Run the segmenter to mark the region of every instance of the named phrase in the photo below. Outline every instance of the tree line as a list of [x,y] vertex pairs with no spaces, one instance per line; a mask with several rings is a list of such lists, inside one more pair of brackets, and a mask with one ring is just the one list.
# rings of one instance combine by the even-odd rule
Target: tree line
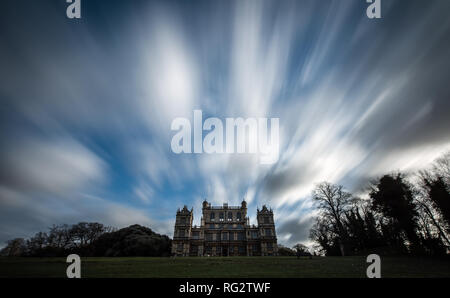
[[118,230],[100,223],[93,223],[82,222],[72,225],[53,225],[47,232],[39,232],[29,239],[18,238],[8,241],[7,246],[0,251],[0,255],[5,256],[57,257],[58,256],[66,256],[73,253],[85,256],[104,256],[108,257],[123,256],[170,256],[171,239],[168,236],[155,233],[149,228],[138,225],[134,225]]
[[367,198],[359,198],[346,191],[343,186],[326,182],[318,184],[313,192],[313,198],[320,213],[310,232],[310,237],[317,245],[317,249],[327,256],[334,256],[357,255],[370,253],[391,254],[429,255],[434,256],[447,255],[450,249],[450,153],[447,153],[432,164],[429,170],[423,170],[408,176],[402,173],[388,174],[370,183]]

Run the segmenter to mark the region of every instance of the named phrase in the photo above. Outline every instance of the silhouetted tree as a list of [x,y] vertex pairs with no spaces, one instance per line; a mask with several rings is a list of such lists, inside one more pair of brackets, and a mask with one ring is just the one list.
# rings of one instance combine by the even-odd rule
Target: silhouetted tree
[[383,236],[383,235],[378,227],[377,220],[376,221],[375,216],[368,208],[363,211],[364,215],[364,220],[366,228],[367,236],[367,242],[366,247],[370,249],[371,249],[379,247],[384,247],[388,245]]
[[419,202],[418,209],[418,226],[422,237],[422,241],[425,252],[430,255],[446,255],[447,245],[446,244],[448,241],[446,237],[441,230],[435,227],[439,227],[439,223],[437,226],[433,221],[435,221],[434,215],[429,213],[431,211],[428,206],[421,202]]
[[333,223],[327,218],[319,216],[310,231],[310,238],[318,244],[317,250],[327,256],[337,256],[341,254],[338,237],[333,226]]
[[81,222],[72,226],[69,231],[69,235],[71,236],[73,242],[76,246],[80,247],[84,247],[88,245],[97,239],[102,235],[107,232],[111,231],[111,227],[106,227],[102,224],[98,223],[93,223]]
[[30,238],[27,242],[28,254],[32,255],[41,256],[45,256],[44,252],[45,250],[48,246],[48,236],[46,233],[42,232],[37,232],[34,237]]
[[309,251],[308,247],[306,245],[299,243],[295,245],[294,245],[293,249],[295,250],[296,254],[297,257],[304,256],[309,256],[312,254]]
[[429,254],[435,255],[445,253],[450,247],[450,156],[450,152],[435,160],[429,170],[423,170],[419,172],[419,177],[418,184],[416,188],[416,203],[418,207],[419,217],[419,225],[424,245]]
[[322,182],[316,186],[313,192],[313,198],[318,204],[318,208],[320,209],[322,217],[327,219],[331,225],[337,237],[342,257],[345,255],[345,248],[348,235],[343,223],[345,212],[348,211],[352,203],[352,197],[350,193],[344,191],[343,186],[333,184],[326,182]]
[[450,250],[450,152],[434,162],[429,170],[420,172],[420,178],[411,185],[401,174],[393,175],[386,175],[377,181],[373,182],[369,190],[370,200],[352,199],[349,193],[342,194],[342,186],[338,186],[327,183],[320,184],[313,193],[314,199],[319,202],[320,214],[310,231],[310,238],[318,244],[318,250],[326,255],[342,255],[342,249],[344,244],[346,254],[363,254],[368,251],[382,253],[399,253],[403,254],[412,253],[439,255],[447,254]]
[[442,177],[442,178],[447,186],[449,186],[450,184],[450,151],[445,154],[432,163],[432,171],[435,177]]
[[171,241],[168,236],[157,234],[150,229],[139,225],[133,225],[114,232],[102,234],[97,240],[92,242],[91,247],[92,247],[94,256],[169,256],[170,254]]
[[356,254],[360,251],[365,249],[368,242],[366,230],[365,223],[359,211],[359,207],[356,207],[346,212],[345,216],[344,225],[347,231],[348,242],[348,249],[352,251],[352,254]]
[[0,251],[0,255],[3,256],[12,257],[21,256],[25,255],[27,251],[27,247],[25,239],[21,238],[16,238],[7,242],[7,245]]
[[282,245],[278,245],[278,255],[281,256],[295,256],[296,254],[296,252],[292,249],[288,247],[286,247]]
[[49,229],[48,238],[48,245],[56,249],[65,250],[72,249],[75,245],[73,240],[73,236],[71,233],[71,228],[68,224],[65,224],[61,225],[54,225]]
[[[103,225],[99,223],[79,223],[71,226],[65,224],[63,225],[54,225],[50,228],[48,233],[43,232],[39,232],[26,241],[22,239],[25,249],[13,249],[15,255],[17,255],[16,251],[21,251],[20,256],[39,256],[37,257],[65,256],[71,253],[79,253],[85,255],[89,255],[91,249],[90,244],[103,234],[112,230],[112,228]],[[11,245],[17,246],[18,240],[16,239],[11,241]],[[12,246],[4,248],[10,250]]]
[[429,198],[433,204],[435,208],[439,211],[442,217],[445,221],[448,229],[450,226],[450,194],[448,186],[445,182],[443,177],[438,176],[433,179],[432,177],[424,178],[423,181],[425,187],[428,193]]
[[401,245],[407,241],[410,243],[409,248],[416,253],[420,251],[421,246],[417,231],[418,227],[417,222],[418,213],[415,205],[413,201],[413,193],[410,186],[404,180],[400,173],[394,176],[388,175],[383,176],[376,185],[372,186],[370,194],[372,201],[372,209],[382,214],[384,218],[382,225],[383,234],[389,236],[390,240],[394,240],[396,245]]

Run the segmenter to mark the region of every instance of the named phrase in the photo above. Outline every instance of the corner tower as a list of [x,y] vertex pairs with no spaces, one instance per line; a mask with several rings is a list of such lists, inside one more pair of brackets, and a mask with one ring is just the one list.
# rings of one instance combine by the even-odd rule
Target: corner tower
[[188,256],[189,254],[190,244],[189,240],[191,235],[192,229],[193,213],[193,209],[189,210],[186,205],[181,210],[179,209],[177,210],[173,241],[172,244],[172,254],[178,256]]
[[261,256],[274,256],[278,254],[277,241],[274,221],[273,214],[273,210],[271,209],[269,210],[264,204],[262,209],[257,211],[257,221],[261,244]]

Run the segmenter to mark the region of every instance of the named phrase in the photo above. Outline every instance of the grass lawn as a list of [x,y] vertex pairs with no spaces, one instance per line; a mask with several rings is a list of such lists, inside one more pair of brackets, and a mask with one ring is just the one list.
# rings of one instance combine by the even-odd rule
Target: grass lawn
[[[81,258],[81,271],[82,277],[123,277],[127,278],[144,277],[194,277],[198,278],[221,277],[233,278],[250,277],[260,278],[265,277],[289,277],[294,278],[315,277],[366,277],[365,272],[368,265],[365,261],[365,257],[316,257],[312,259],[291,257],[252,257],[168,258],[134,257],[112,258],[98,257],[100,258]],[[381,267],[382,277],[450,277],[450,259],[413,258],[409,257],[381,257]],[[66,277],[65,273],[68,265],[63,258],[8,258],[2,257],[0,261],[0,277]]]

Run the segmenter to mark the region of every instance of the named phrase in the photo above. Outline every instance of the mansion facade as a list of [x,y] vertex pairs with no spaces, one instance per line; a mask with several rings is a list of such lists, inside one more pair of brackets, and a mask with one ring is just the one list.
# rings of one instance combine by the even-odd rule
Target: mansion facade
[[244,199],[240,206],[230,206],[226,203],[221,206],[212,206],[206,201],[203,202],[201,223],[200,227],[192,225],[193,219],[193,209],[189,210],[185,205],[183,209],[177,210],[173,241],[172,242],[172,255],[177,256],[274,256],[278,254],[277,241],[273,216],[273,211],[264,205],[261,210],[257,209],[257,226],[250,224],[247,215],[247,204]]

